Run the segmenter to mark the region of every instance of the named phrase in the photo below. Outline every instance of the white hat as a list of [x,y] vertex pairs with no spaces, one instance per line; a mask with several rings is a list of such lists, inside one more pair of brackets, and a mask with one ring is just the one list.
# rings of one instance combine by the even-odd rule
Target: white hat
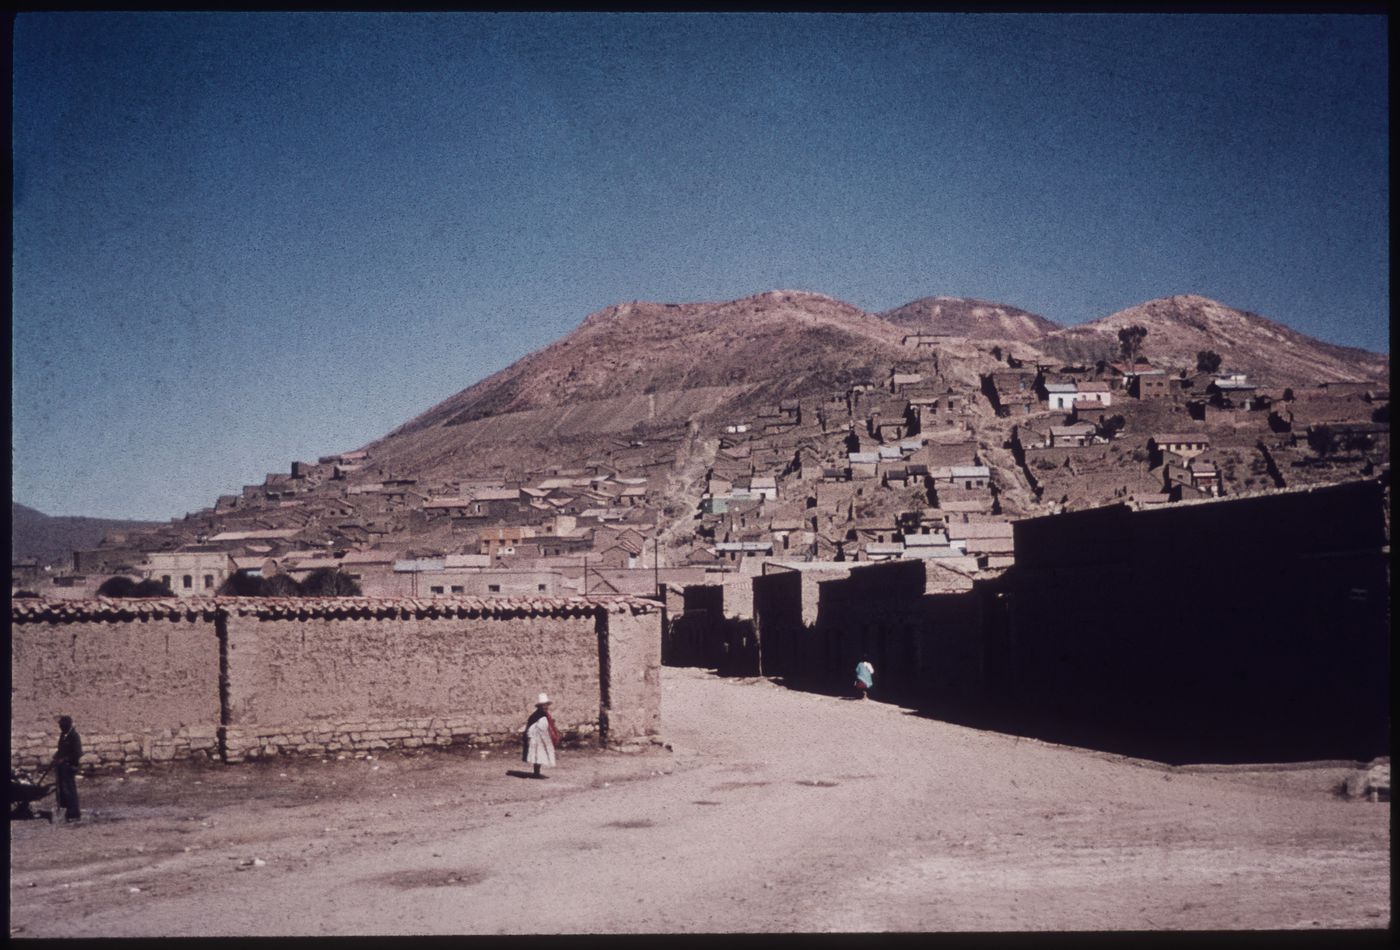
[[538,696],[536,705],[542,705],[551,703],[551,701],[545,692],[541,692]]

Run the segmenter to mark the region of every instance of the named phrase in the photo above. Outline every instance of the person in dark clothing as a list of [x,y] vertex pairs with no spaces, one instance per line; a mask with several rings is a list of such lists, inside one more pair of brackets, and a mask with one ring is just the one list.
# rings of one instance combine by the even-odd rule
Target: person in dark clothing
[[81,737],[73,725],[71,717],[65,715],[59,718],[58,722],[61,732],[55,755],[52,761],[57,779],[56,800],[57,805],[65,810],[65,820],[69,822],[79,821],[81,815],[75,778],[82,753]]

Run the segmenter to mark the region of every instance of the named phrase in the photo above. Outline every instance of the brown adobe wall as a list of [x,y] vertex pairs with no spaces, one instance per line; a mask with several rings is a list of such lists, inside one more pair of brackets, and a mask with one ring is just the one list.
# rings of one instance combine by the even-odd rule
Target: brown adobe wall
[[163,611],[151,608],[103,618],[80,614],[36,620],[11,617],[11,767],[44,769],[55,750],[58,715],[71,715],[84,744],[83,765],[93,767],[117,766],[134,762],[217,755],[219,647],[211,615],[169,604]]
[[514,600],[459,598],[428,601],[357,598],[19,602],[12,604],[12,671],[11,767],[42,768],[53,752],[58,714],[71,714],[85,742],[84,766],[102,769],[137,762],[221,756],[228,762],[275,754],[341,752],[456,744],[513,745],[539,691],[549,692],[560,729],[574,740],[600,736],[604,721],[612,727],[610,740],[622,744],[659,733],[660,605],[630,597]]
[[606,739],[610,745],[628,746],[660,734],[661,720],[661,693],[660,689],[661,647],[659,612],[643,613],[620,611],[600,614],[598,640],[605,658],[606,684],[603,692]]
[[[229,616],[228,620],[229,674],[227,753],[230,761],[285,752],[335,752],[450,744],[498,745],[513,741],[542,690],[550,695],[560,731],[582,738],[597,733],[600,713],[599,642],[596,616],[591,612],[572,616],[432,617],[413,614],[366,618]],[[655,615],[642,615],[656,625]]]

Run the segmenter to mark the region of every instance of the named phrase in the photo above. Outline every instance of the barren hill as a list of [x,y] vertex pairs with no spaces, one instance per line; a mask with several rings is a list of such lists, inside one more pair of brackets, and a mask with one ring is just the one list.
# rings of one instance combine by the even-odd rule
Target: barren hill
[[17,558],[36,557],[43,563],[55,563],[69,560],[74,550],[96,547],[107,535],[129,532],[135,532],[154,527],[156,523],[71,516],[51,516],[12,501],[12,557]]
[[507,446],[529,457],[534,447],[645,427],[676,426],[718,415],[745,415],[784,398],[823,397],[874,377],[911,356],[900,344],[904,331],[877,316],[822,294],[776,290],[728,302],[671,304],[640,301],[612,306],[589,316],[570,334],[438,404],[368,447],[375,458],[391,462],[396,470],[455,467],[458,447]]
[[[887,521],[927,506],[932,486],[882,480],[868,471],[848,495],[840,484],[850,452],[890,446],[916,424],[928,458],[907,468],[987,464],[1001,515],[1013,518],[1044,512],[1054,503],[1084,505],[1163,491],[1162,472],[1150,470],[1141,448],[1150,431],[1188,424],[1184,399],[1122,403],[1132,423],[1111,446],[1088,446],[1075,464],[1029,466],[1012,452],[1013,429],[1051,426],[1059,420],[1042,401],[1020,416],[999,417],[988,388],[997,370],[1025,371],[1031,361],[1088,360],[1117,356],[1119,328],[1136,324],[1148,329],[1143,352],[1164,369],[1192,369],[1200,349],[1218,352],[1226,369],[1245,372],[1262,385],[1313,388],[1321,381],[1380,380],[1388,374],[1388,356],[1323,343],[1265,319],[1195,295],[1152,301],[1085,325],[1065,329],[1016,308],[957,298],[927,298],[878,316],[822,294],[776,290],[726,302],[664,303],[640,301],[610,306],[587,317],[571,333],[438,404],[357,452],[301,464],[150,533],[140,550],[169,550],[203,537],[294,528],[300,548],[356,550],[375,544],[438,552],[476,552],[478,526],[555,512],[595,519],[625,517],[679,550],[706,555],[716,523],[697,521],[708,483],[762,476],[785,480],[768,518],[801,525],[815,554],[830,557],[858,519]],[[1227,493],[1317,480],[1315,459],[1298,457],[1287,436],[1263,427],[1268,413],[1254,413],[1242,432],[1221,428],[1214,447]],[[1300,432],[1313,420],[1374,422],[1386,408],[1325,393],[1283,410]],[[452,500],[502,483],[531,489],[531,500],[458,516]],[[619,477],[608,490],[544,487],[551,477],[611,471]],[[749,543],[762,528],[741,519],[719,535]],[[980,506],[987,498],[940,497],[940,503]],[[1260,432],[1272,439],[1274,450],[1261,449]],[[1355,455],[1355,468],[1373,466],[1366,456]]]
[[1058,325],[1043,317],[1014,307],[978,299],[937,296],[919,299],[880,314],[881,318],[914,332],[958,336],[981,340],[987,339],[1029,342],[1058,330]]
[[1143,350],[1155,364],[1193,368],[1199,351],[1211,350],[1222,356],[1221,370],[1244,372],[1266,384],[1294,384],[1303,382],[1380,380],[1389,376],[1388,356],[1326,343],[1254,314],[1196,295],[1181,295],[1149,301],[1092,322],[1056,330],[1033,341],[1034,347],[1061,359],[1090,361],[1117,356],[1119,346],[1117,332],[1134,324],[1147,329]]

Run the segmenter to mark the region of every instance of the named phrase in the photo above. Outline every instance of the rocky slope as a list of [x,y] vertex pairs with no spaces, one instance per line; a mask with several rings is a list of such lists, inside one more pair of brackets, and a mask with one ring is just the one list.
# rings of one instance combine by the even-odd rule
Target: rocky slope
[[1038,350],[1063,359],[1091,361],[1101,358],[1116,358],[1119,346],[1117,332],[1135,324],[1148,331],[1142,348],[1153,362],[1166,367],[1194,369],[1198,352],[1211,349],[1222,357],[1221,371],[1245,372],[1263,384],[1276,385],[1330,381],[1382,380],[1389,376],[1389,357],[1358,349],[1337,346],[1309,337],[1260,316],[1196,295],[1181,295],[1149,301],[1091,322],[1056,330],[1031,341]]
[[1043,317],[1014,307],[978,299],[938,296],[919,299],[879,314],[882,319],[906,328],[908,332],[958,336],[981,340],[999,340],[1030,342],[1060,329],[1058,325]]

